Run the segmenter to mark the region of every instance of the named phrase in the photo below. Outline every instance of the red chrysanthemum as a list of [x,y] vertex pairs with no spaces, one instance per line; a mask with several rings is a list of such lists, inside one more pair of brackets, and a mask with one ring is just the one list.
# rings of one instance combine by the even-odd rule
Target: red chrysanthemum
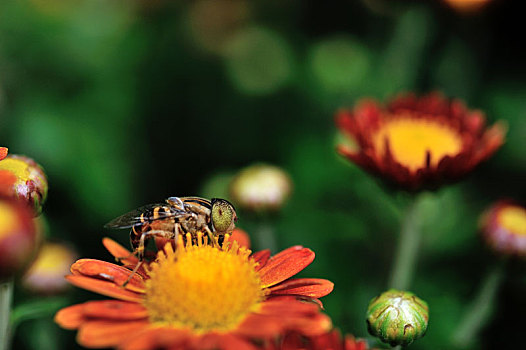
[[267,345],[265,350],[369,350],[368,343],[364,340],[357,340],[351,335],[347,335],[343,338],[338,330],[332,330],[332,331],[313,337],[306,337],[303,335],[296,333],[289,333],[277,340]]
[[526,257],[526,208],[508,200],[503,200],[498,202],[486,211],[482,217],[481,223],[482,229],[481,231],[484,239],[496,252],[507,255],[512,255]]
[[77,341],[82,345],[90,348],[111,347],[122,349],[154,349],[161,348],[194,349],[255,349],[257,342],[265,342],[289,331],[311,336],[325,333],[331,326],[330,318],[319,312],[319,298],[331,292],[334,284],[326,280],[306,278],[289,279],[313,261],[315,253],[298,245],[285,250],[271,257],[268,250],[249,255],[251,251],[239,247],[236,241],[222,250],[203,244],[183,246],[181,238],[175,253],[169,243],[159,254],[156,261],[139,270],[126,286],[122,287],[137,259],[121,246],[108,238],[102,242],[112,254],[123,259],[124,267],[93,259],[80,259],[71,267],[72,275],[65,277],[75,285],[119,300],[92,301],[68,307],[59,311],[55,318],[57,323],[66,329],[78,329]]
[[499,122],[491,127],[486,127],[484,115],[481,111],[467,109],[461,100],[448,100],[438,93],[432,93],[421,98],[411,94],[400,96],[389,102],[385,107],[372,100],[362,100],[351,110],[344,109],[337,112],[336,121],[338,128],[358,146],[354,147],[347,143],[338,145],[338,152],[372,174],[380,176],[399,187],[411,191],[416,191],[424,188],[433,189],[446,182],[454,181],[467,174],[477,165],[491,156],[504,143],[505,129]]

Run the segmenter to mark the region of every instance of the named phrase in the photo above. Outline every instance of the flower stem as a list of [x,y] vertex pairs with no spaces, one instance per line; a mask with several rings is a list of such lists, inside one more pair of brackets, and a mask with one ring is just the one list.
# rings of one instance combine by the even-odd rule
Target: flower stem
[[256,223],[254,235],[256,240],[256,246],[260,249],[268,249],[272,252],[276,252],[277,248],[277,245],[274,226],[271,220],[267,218],[262,218]]
[[410,285],[414,271],[420,239],[420,217],[419,208],[422,201],[422,195],[418,195],[413,197],[406,210],[402,223],[400,235],[389,283],[389,287],[401,290],[407,289]]
[[454,346],[462,348],[468,346],[473,340],[482,327],[483,327],[491,314],[493,307],[493,303],[499,287],[504,275],[505,267],[505,260],[501,261],[489,271],[477,295],[472,303],[468,308],[463,318],[460,322],[452,339]]
[[11,308],[13,292],[13,280],[9,280],[4,282],[0,282],[0,350],[7,350],[9,346],[10,338],[10,322]]

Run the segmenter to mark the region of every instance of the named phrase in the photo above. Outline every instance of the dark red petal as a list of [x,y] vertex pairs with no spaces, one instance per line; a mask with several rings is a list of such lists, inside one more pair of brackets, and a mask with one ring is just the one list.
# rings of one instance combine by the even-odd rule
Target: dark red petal
[[314,252],[307,248],[296,246],[288,249],[269,259],[266,265],[259,270],[263,287],[269,287],[285,280],[301,271],[313,261],[315,256]]

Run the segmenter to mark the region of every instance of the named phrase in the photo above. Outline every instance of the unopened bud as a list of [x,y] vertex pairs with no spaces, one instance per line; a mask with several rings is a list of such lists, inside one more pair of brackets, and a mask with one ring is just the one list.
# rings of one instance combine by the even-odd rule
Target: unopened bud
[[399,345],[406,346],[424,335],[427,329],[429,316],[427,303],[417,297],[413,293],[391,289],[371,300],[367,312],[367,321],[368,329],[370,334],[379,338],[384,342],[394,346]]
[[231,197],[235,204],[241,208],[257,212],[262,211],[270,211],[280,209],[288,198],[292,189],[292,182],[288,174],[278,167],[264,164],[256,164],[243,169],[239,173],[232,181],[230,188]]
[[6,158],[0,161],[0,195],[14,198],[29,205],[33,209],[35,217],[41,213],[43,203],[45,202],[47,196],[48,184],[46,176],[42,168],[32,159],[24,156],[14,155],[8,155]]
[[526,208],[516,203],[507,200],[503,200],[496,203],[483,214],[481,221],[481,231],[484,239],[489,246],[496,252],[500,254],[526,257]]
[[24,205],[10,198],[6,199],[0,198],[0,281],[1,281],[22,272],[33,260],[36,254],[40,240],[40,232],[36,226],[32,216],[33,213]]

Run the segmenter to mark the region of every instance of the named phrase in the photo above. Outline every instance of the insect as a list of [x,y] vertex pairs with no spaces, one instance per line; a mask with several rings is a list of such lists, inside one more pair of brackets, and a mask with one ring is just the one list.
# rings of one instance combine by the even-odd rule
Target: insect
[[231,203],[224,199],[214,198],[210,200],[198,197],[169,197],[164,203],[148,204],[116,218],[105,225],[106,228],[118,229],[131,228],[130,239],[132,247],[139,260],[137,265],[125,285],[138,269],[144,260],[146,244],[150,238],[172,240],[177,241],[179,234],[183,234],[184,239],[187,233],[191,234],[193,240],[197,240],[197,232],[201,231],[208,236],[209,243],[220,248],[225,235],[233,231],[237,217],[235,209]]

